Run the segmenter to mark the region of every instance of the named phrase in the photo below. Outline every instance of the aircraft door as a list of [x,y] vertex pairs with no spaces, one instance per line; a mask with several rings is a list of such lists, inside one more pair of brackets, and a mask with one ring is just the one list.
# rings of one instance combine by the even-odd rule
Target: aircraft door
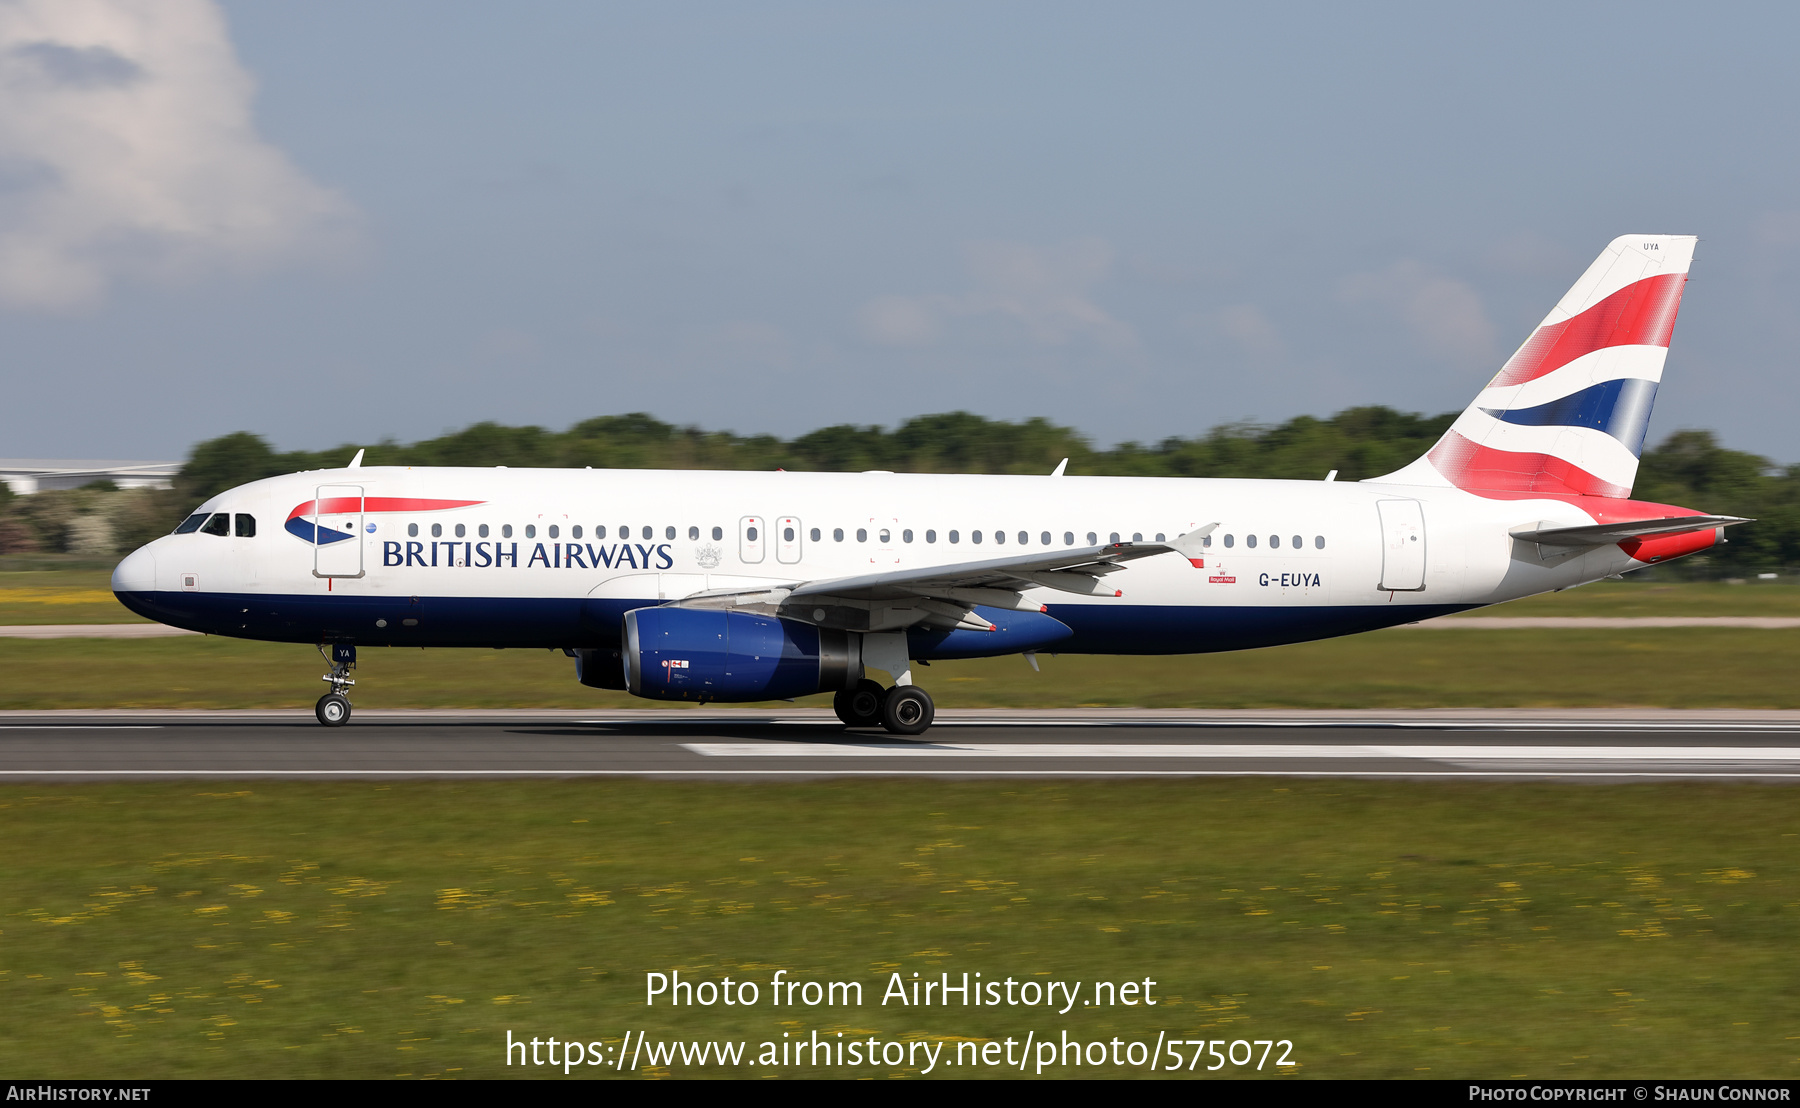
[[777,520],[775,526],[775,537],[778,563],[793,564],[802,560],[802,549],[801,522],[796,517],[782,517]]
[[765,522],[761,517],[747,516],[740,519],[740,560],[747,564],[760,564],[764,558],[766,531]]
[[1421,502],[1409,499],[1379,500],[1377,504],[1383,538],[1382,571],[1380,589],[1388,591],[1419,591],[1423,589],[1426,560],[1425,530]]
[[314,576],[324,578],[359,578],[363,576],[364,526],[364,487],[351,485],[322,485],[317,488],[312,510],[308,517],[313,525],[315,556]]

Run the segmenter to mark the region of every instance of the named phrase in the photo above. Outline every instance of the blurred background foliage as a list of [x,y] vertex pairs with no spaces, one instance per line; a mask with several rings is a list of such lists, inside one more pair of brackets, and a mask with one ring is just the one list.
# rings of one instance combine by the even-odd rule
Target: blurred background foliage
[[[1072,475],[1279,478],[1317,480],[1335,468],[1341,481],[1355,481],[1393,471],[1427,451],[1457,414],[1427,416],[1375,406],[1348,409],[1327,418],[1301,416],[1280,424],[1230,423],[1196,437],[1098,448],[1077,431],[1037,418],[1015,423],[959,412],[920,416],[894,427],[842,425],[823,428],[792,439],[680,427],[641,413],[592,418],[561,432],[485,422],[411,445],[386,441],[367,447],[364,465],[557,467],[1007,473],[1047,473],[1065,457]],[[116,490],[100,486],[17,497],[0,487],[0,554],[45,553],[108,555],[133,548],[168,530],[194,505],[225,489],[270,475],[344,466],[359,448],[353,444],[322,451],[277,452],[259,435],[241,431],[196,444],[172,491]],[[1687,576],[1726,576],[1800,564],[1800,466],[1778,467],[1763,457],[1721,446],[1713,432],[1683,429],[1644,454],[1634,497],[1759,520],[1731,531],[1731,543],[1679,565]]]

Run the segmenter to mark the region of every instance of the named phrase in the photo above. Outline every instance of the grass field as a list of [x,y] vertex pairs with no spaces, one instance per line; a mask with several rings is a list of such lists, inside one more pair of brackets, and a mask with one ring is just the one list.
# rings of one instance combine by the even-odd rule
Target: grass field
[[[1727,785],[1587,786],[1208,781],[1054,784],[879,782],[749,785],[594,782],[171,784],[0,787],[0,826],[17,849],[0,854],[0,1054],[14,1073],[38,1077],[505,1076],[504,1035],[616,1042],[629,1030],[661,1039],[777,1041],[820,1033],[936,1040],[1043,1037],[1292,1040],[1300,1076],[1795,1076],[1800,1069],[1800,973],[1791,950],[1800,915],[1800,812],[1791,789]],[[892,971],[1087,982],[1154,979],[1157,1007],[910,1009],[879,1001]],[[645,1007],[645,973],[679,970],[687,979],[760,981],[758,1007]],[[862,982],[862,1007],[770,1007],[767,983],[777,968],[801,979]]]
[[[1617,706],[1800,708],[1800,633],[1791,630],[1692,629],[1440,631],[1397,629],[1360,636],[1260,650],[1185,657],[1040,656],[1041,674],[1016,657],[935,664],[913,674],[943,707],[1396,707]],[[152,640],[0,640],[0,709],[310,707],[322,692],[323,663],[311,647],[185,636]],[[577,685],[572,661],[552,651],[370,649],[361,652],[353,698],[358,707],[493,707],[644,708],[652,702]],[[801,703],[828,705],[828,697],[813,697]]]

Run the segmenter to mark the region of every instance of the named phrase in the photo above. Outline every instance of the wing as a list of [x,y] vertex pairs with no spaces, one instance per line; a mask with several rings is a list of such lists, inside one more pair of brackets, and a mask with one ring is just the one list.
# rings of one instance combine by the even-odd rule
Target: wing
[[1078,595],[1118,597],[1123,591],[1103,579],[1126,568],[1129,561],[1174,552],[1199,565],[1203,556],[1202,540],[1219,525],[1213,522],[1166,542],[1105,544],[970,562],[804,582],[758,590],[721,590],[692,595],[679,601],[679,606],[749,608],[830,627],[868,631],[897,630],[917,624],[990,631],[994,625],[973,612],[975,605],[1037,613],[1043,606],[1025,599],[1023,592],[1044,587]]
[[1514,538],[1543,545],[1572,547],[1601,546],[1637,538],[1682,533],[1752,522],[1744,517],[1697,515],[1618,523],[1612,523],[1570,527],[1533,525],[1513,530],[1510,534]]

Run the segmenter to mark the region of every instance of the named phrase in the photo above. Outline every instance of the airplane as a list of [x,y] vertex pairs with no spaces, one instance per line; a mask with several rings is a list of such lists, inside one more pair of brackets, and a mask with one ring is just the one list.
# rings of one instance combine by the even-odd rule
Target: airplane
[[828,691],[844,725],[917,736],[933,724],[934,701],[913,679],[914,662],[1024,654],[1180,654],[1257,648],[1371,631],[1588,583],[1708,549],[1742,518],[1629,499],[1694,247],[1694,236],[1629,235],[1613,240],[1428,453],[1398,471],[1365,481],[1107,477],[1044,475],[657,471],[361,466],[272,477],[222,492],[118,565],[111,586],[126,608],[159,622],[205,633],[318,646],[329,667],[315,715],[327,727],[347,723],[358,647],[550,648],[572,656],[580,683],[664,702],[784,701]]

